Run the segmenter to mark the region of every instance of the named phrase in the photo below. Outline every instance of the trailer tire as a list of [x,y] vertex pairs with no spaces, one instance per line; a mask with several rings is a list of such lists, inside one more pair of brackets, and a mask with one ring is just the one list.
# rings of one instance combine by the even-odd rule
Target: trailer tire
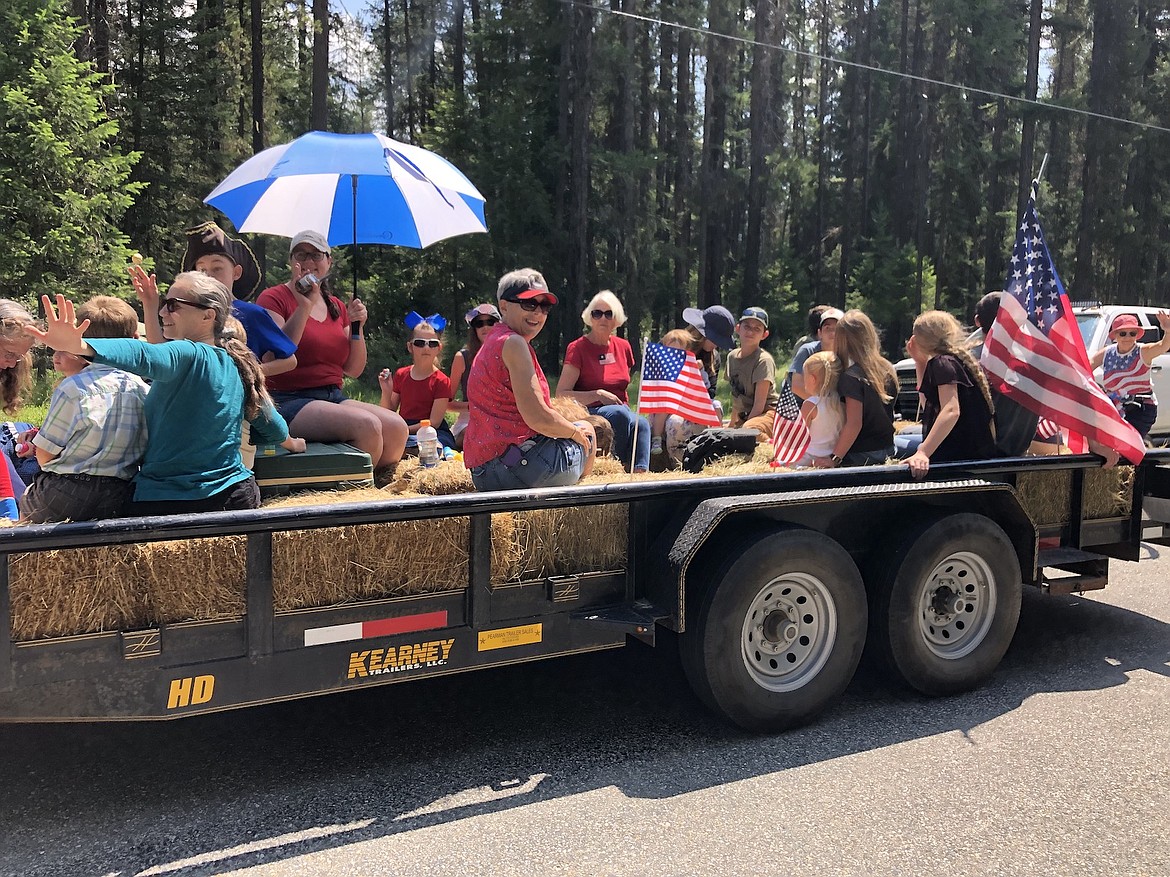
[[852,558],[837,542],[813,530],[792,529],[746,532],[703,568],[707,586],[688,575],[688,627],[680,639],[680,654],[686,675],[699,697],[710,707],[747,731],[778,731],[811,721],[845,690],[860,660],[866,634],[868,606],[861,576]]
[[919,523],[894,550],[874,563],[869,645],[882,661],[904,684],[926,695],[947,695],[968,691],[981,685],[994,673],[1012,641],[1020,613],[1022,578],[1015,550],[1010,539],[996,523],[981,514],[961,513]]

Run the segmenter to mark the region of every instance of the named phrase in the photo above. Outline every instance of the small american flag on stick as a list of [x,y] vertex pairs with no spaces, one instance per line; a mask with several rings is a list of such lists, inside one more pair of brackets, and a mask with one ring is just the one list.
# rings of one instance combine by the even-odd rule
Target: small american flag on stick
[[806,424],[800,412],[800,406],[790,386],[785,382],[778,400],[772,438],[773,454],[773,466],[785,466],[793,464],[805,454],[810,442],[810,435]]
[[1046,418],[1041,417],[1038,422],[1036,432],[1036,437],[1040,439],[1047,439],[1055,437],[1062,431],[1060,426],[1053,421]]
[[722,427],[722,420],[709,395],[697,360],[690,351],[650,342],[646,348],[639,394],[638,410],[640,414],[677,414],[687,421],[713,427]]

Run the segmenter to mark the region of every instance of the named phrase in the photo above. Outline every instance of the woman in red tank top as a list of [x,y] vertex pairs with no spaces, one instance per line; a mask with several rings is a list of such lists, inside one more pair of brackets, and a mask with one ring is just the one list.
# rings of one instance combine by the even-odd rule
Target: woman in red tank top
[[584,421],[570,422],[551,408],[549,386],[530,343],[545,325],[549,311],[557,302],[539,271],[521,269],[501,277],[497,293],[502,321],[494,327],[472,363],[468,385],[470,416],[464,439],[464,461],[478,490],[515,489],[571,485],[592,471],[596,439],[591,426]]

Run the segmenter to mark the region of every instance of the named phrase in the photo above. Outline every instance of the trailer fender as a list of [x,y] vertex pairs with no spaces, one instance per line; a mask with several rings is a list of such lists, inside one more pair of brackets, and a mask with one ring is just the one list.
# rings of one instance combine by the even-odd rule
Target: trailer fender
[[907,504],[929,506],[939,510],[977,511],[996,521],[1011,538],[1024,573],[1035,575],[1038,549],[1036,527],[1018,501],[1012,485],[979,479],[960,480],[807,490],[713,498],[699,502],[677,529],[677,535],[654,546],[649,568],[655,571],[652,589],[657,605],[671,610],[671,618],[664,624],[679,633],[685,632],[686,576],[697,562],[720,551],[718,534],[727,526],[738,530],[751,525],[751,519],[797,524],[832,536],[832,524],[846,515],[874,522],[874,527],[897,525]]

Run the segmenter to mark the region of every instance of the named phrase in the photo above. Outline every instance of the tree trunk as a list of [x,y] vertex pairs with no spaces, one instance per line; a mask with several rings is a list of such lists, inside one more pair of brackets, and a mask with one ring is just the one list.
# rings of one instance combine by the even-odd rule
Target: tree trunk
[[312,98],[310,126],[312,130],[325,131],[328,125],[329,48],[329,0],[312,0],[314,35],[312,53],[312,81],[311,94]]
[[[699,307],[720,303],[725,261],[727,218],[727,159],[726,148],[728,117],[731,101],[731,55],[722,38],[710,35],[707,40],[705,87],[706,91],[703,147],[700,169],[699,242]],[[715,34],[731,34],[736,29],[727,0],[711,0],[709,11],[711,31]]]
[[[565,6],[567,21],[562,49],[568,54],[568,64],[570,117],[568,121],[568,193],[567,234],[568,256],[566,267],[569,302],[562,310],[561,337],[575,335],[579,325],[579,313],[584,304],[591,274],[588,211],[590,184],[590,117],[592,109],[592,92],[591,71],[594,13],[587,7]],[[561,345],[558,337],[556,348],[559,352]]]
[[[264,102],[265,92],[263,53],[263,0],[250,0],[250,44],[251,86],[251,139],[253,155],[261,152],[265,147]],[[263,276],[266,272],[266,255],[265,238],[257,237],[252,245]]]
[[747,229],[745,245],[743,279],[740,306],[745,307],[761,301],[760,276],[761,253],[763,245],[763,221],[764,203],[769,191],[768,156],[772,153],[775,127],[769,111],[772,105],[773,82],[771,76],[773,65],[773,50],[764,47],[775,44],[782,14],[776,0],[757,0],[755,7],[755,41],[750,77],[750,175],[747,196]]
[[397,121],[395,114],[394,70],[394,44],[392,38],[391,0],[382,0],[382,24],[383,96],[385,107],[385,123],[386,133],[388,137],[394,138]]
[[692,125],[694,105],[693,84],[693,33],[689,30],[683,30],[678,33],[676,91],[673,135],[675,179],[673,205],[673,213],[676,229],[674,265],[675,320],[679,322],[683,310],[690,301],[690,280],[692,243],[693,129]]

